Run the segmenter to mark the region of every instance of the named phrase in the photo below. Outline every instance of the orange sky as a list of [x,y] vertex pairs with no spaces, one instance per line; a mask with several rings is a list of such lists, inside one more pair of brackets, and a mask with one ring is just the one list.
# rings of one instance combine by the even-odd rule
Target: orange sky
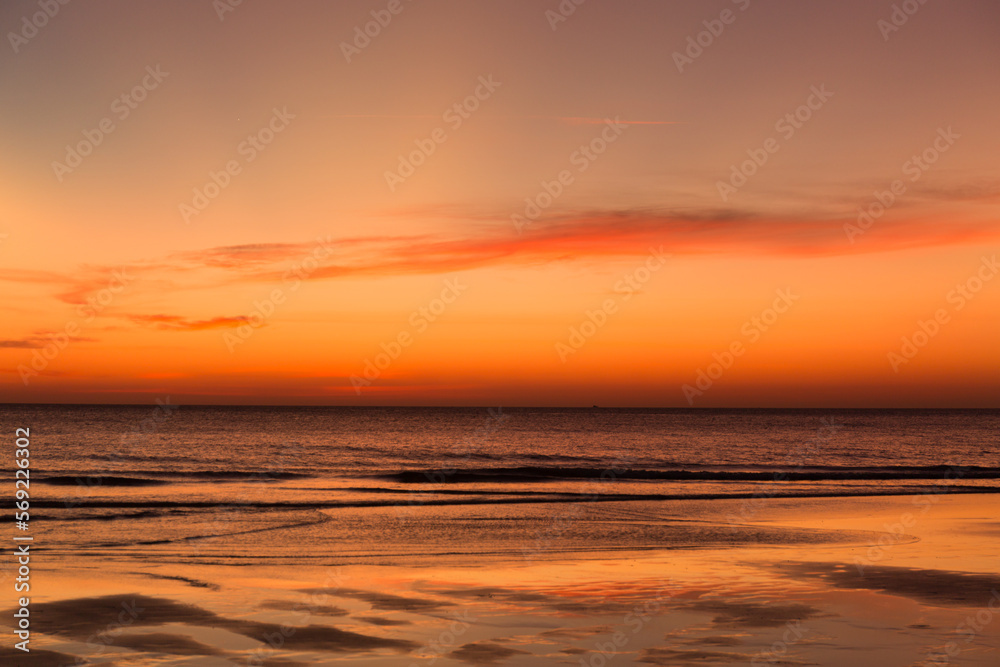
[[[890,32],[892,3],[842,2],[585,3],[563,21],[552,18],[559,2],[403,2],[246,2],[220,15],[210,2],[68,4],[42,22],[36,2],[4,2],[0,15],[7,37],[0,53],[0,267],[5,315],[0,332],[0,400],[8,402],[146,402],[169,395],[174,403],[730,406],[1000,406],[1000,279],[994,280],[1000,228],[998,6],[985,0],[926,4]],[[876,211],[889,204],[865,229],[858,225],[859,207]]]

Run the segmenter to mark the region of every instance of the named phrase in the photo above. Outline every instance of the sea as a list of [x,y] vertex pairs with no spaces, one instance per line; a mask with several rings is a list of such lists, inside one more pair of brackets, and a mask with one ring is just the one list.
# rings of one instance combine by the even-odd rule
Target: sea
[[437,563],[452,557],[535,561],[581,551],[596,552],[699,547],[757,539],[769,508],[789,499],[899,495],[933,499],[947,493],[995,493],[1000,491],[1000,410],[789,410],[335,407],[249,407],[175,405],[167,398],[152,405],[3,405],[12,460],[17,428],[30,430],[30,517],[38,550],[50,559],[147,561],[228,565],[262,564]]

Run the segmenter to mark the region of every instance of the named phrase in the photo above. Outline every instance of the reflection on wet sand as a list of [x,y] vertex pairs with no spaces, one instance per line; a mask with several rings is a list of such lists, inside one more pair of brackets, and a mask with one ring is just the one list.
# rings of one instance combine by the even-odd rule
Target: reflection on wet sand
[[984,606],[996,599],[995,605],[1000,603],[1000,575],[975,574],[963,572],[870,565],[862,568],[851,565],[807,562],[781,565],[777,568],[793,576],[818,578],[840,588],[868,589],[912,598],[934,604],[974,606]]
[[722,601],[711,601],[705,600],[689,605],[689,609],[716,614],[711,621],[720,627],[777,627],[796,620],[801,621],[819,615],[819,610],[806,604],[767,605],[756,603],[738,603]]
[[385,649],[406,652],[416,647],[413,641],[365,635],[328,626],[310,625],[302,627],[225,617],[197,606],[145,595],[111,595],[99,597],[70,599],[36,604],[34,608],[36,632],[149,653],[213,656],[225,656],[227,652],[182,636],[164,633],[142,634],[125,634],[124,629],[176,624],[226,630],[263,642],[295,651],[323,651],[352,652]]
[[[825,502],[821,520],[803,501],[776,501],[758,513],[759,530],[734,531],[732,547],[650,549],[588,552],[584,543],[558,557],[534,561],[502,555],[453,557],[434,565],[339,565],[334,557],[323,567],[261,564],[239,567],[168,562],[136,568],[130,557],[110,558],[105,571],[43,570],[32,600],[32,650],[30,663],[7,648],[0,655],[4,665],[207,665],[331,665],[414,666],[507,665],[512,667],[559,664],[587,667],[618,664],[678,665],[701,664],[921,664],[953,643],[964,665],[992,665],[1000,654],[1000,624],[992,621],[1000,606],[1000,576],[996,572],[997,539],[986,528],[1000,522],[1000,499],[996,496],[944,498],[912,531],[913,540],[895,540],[879,564],[855,565],[855,559],[883,536],[879,527],[913,502],[909,499],[846,499]],[[607,521],[604,542],[614,541],[615,522]],[[746,541],[748,535],[775,537],[770,543]],[[668,531],[643,511],[643,522]],[[703,512],[700,519],[708,527],[713,518]],[[808,533],[812,540],[789,539]]]
[[40,649],[32,649],[30,655],[9,646],[1,646],[0,651],[0,664],[9,665],[26,666],[30,664],[33,667],[63,667],[76,664],[78,660],[76,656],[58,652]]
[[503,646],[494,643],[482,642],[481,643],[467,644],[448,654],[448,657],[475,665],[491,665],[496,664],[505,659],[519,654],[524,655],[530,655],[525,651]]

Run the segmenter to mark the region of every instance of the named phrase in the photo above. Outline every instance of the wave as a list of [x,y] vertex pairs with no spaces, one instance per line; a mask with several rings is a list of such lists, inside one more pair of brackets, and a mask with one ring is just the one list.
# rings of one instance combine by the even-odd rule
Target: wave
[[508,461],[515,458],[528,461],[536,461],[551,462],[555,461],[566,462],[600,463],[607,461],[606,457],[600,457],[565,454],[522,453],[513,453],[465,452],[443,452],[438,455],[447,459],[470,459]]
[[[509,493],[471,492],[456,493],[454,498],[432,496],[447,496],[447,493],[429,492],[426,498],[415,498],[407,492],[405,498],[372,500],[291,501],[261,501],[238,503],[229,503],[214,501],[126,500],[94,499],[86,502],[87,508],[141,508],[241,510],[315,510],[345,508],[418,506],[489,505],[515,504],[685,500],[714,500],[760,498],[816,498],[898,496],[933,496],[953,494],[1000,494],[1000,487],[955,486],[929,488],[917,487],[876,487],[814,491],[778,490],[770,486],[765,492],[757,491],[690,493],[607,493],[603,487],[594,493],[533,492]],[[67,508],[63,502],[48,500],[32,501],[32,507],[54,509]]]
[[273,471],[194,470],[190,471],[178,470],[124,470],[119,472],[127,474],[109,474],[93,471],[70,475],[55,475],[38,479],[40,483],[64,486],[78,485],[83,486],[150,486],[168,484],[173,480],[193,479],[204,480],[235,480],[264,481],[315,478],[315,474],[309,473]]
[[508,467],[469,467],[390,470],[378,472],[359,470],[347,471],[339,470],[335,473],[311,472],[232,470],[123,470],[108,474],[93,472],[53,475],[39,479],[39,483],[56,486],[105,487],[147,487],[188,482],[269,482],[323,478],[366,478],[388,480],[403,484],[535,483],[569,481],[662,481],[685,482],[709,481],[724,482],[782,482],[948,480],[981,480],[1000,479],[1000,468],[979,466],[878,466],[856,467],[819,466],[801,467],[713,466],[694,466],[690,469],[615,468],[611,462],[600,466],[531,465]]
[[211,463],[215,462],[222,463],[226,463],[225,459],[212,459],[198,458],[190,456],[168,456],[160,454],[148,455],[117,453],[105,457],[110,461],[135,461],[158,462],[190,462]]
[[405,484],[438,483],[517,483],[583,479],[688,481],[829,481],[971,479],[1000,479],[1000,468],[975,466],[938,466],[912,466],[843,468],[832,467],[807,469],[735,470],[657,470],[586,467],[528,466],[505,468],[472,468],[450,469],[405,470],[375,476]]
[[167,485],[171,482],[162,480],[143,478],[101,475],[103,476],[56,476],[38,479],[38,483],[56,486],[81,486],[89,488],[99,486],[132,487],[155,486]]
[[170,516],[180,516],[189,514],[189,512],[165,509],[139,509],[138,511],[132,512],[94,513],[86,513],[74,512],[68,516],[60,517],[60,520],[75,522],[84,522],[88,521],[105,522],[118,521],[124,519],[145,519],[160,518]]

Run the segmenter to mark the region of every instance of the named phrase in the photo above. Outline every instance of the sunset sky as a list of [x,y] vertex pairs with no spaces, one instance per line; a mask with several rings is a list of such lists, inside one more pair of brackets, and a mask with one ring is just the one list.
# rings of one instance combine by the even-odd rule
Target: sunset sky
[[[45,16],[37,1],[4,2],[0,10],[0,270],[5,308],[0,333],[2,402],[135,402],[369,405],[423,405],[1000,407],[1000,282],[996,260],[1000,243],[1000,4],[987,0],[931,1],[893,19],[893,3],[729,0],[674,2],[589,0],[564,17],[558,1],[242,2],[78,2]],[[859,207],[876,212],[892,197],[884,212],[859,228]]]

